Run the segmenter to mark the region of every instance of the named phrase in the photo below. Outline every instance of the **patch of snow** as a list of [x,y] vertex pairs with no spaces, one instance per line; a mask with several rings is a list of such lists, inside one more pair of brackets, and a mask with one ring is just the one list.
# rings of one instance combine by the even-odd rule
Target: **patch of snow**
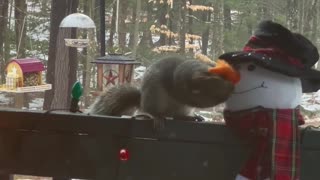
[[159,35],[152,35],[152,39],[153,43],[154,43],[158,41],[159,41],[160,37]]
[[39,24],[32,30],[27,32],[27,35],[31,37],[33,40],[44,41],[48,41],[49,39],[49,35],[50,35],[48,26],[49,28],[50,23],[49,19],[45,18],[41,19],[43,20],[39,19],[36,20],[40,21],[44,21],[43,23]]
[[7,97],[4,93],[0,93],[0,105],[5,105],[9,104],[9,103],[11,99],[12,98]]
[[132,79],[137,80],[141,80],[146,70],[146,67],[144,66],[140,66],[134,69],[134,78]]
[[32,100],[33,101],[29,103],[29,109],[32,110],[42,110],[43,106],[44,99],[42,98],[36,98]]
[[320,111],[320,90],[314,93],[307,93],[303,94],[302,99],[301,105],[304,109],[308,111],[315,112]]

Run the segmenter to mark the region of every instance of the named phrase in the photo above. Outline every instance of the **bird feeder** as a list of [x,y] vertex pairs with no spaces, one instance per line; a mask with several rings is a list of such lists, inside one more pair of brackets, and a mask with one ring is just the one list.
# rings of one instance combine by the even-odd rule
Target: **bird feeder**
[[120,54],[109,54],[105,56],[97,58],[96,60],[91,63],[93,63],[97,65],[97,81],[98,91],[103,91],[105,87],[106,88],[110,86],[118,84],[131,83],[133,72],[134,67],[135,65],[139,65],[140,63],[128,57],[124,56]]
[[24,93],[37,92],[43,92],[52,88],[52,84],[47,84],[43,81],[42,76],[42,72],[45,70],[44,65],[39,59],[33,58],[26,58],[22,59],[14,59],[10,60],[5,69],[6,74],[5,79],[6,80],[5,84],[0,85],[0,92],[14,93],[14,103],[16,108],[22,108],[24,104]]
[[46,90],[51,89],[51,84],[45,84],[42,79],[42,71],[44,71],[45,70],[44,65],[39,59],[31,58],[26,58],[24,59],[12,59],[8,64],[5,70],[6,72],[6,80],[5,84],[1,86],[1,91],[31,92],[38,91],[42,91]]
[[[74,13],[65,17],[61,22],[59,27],[64,28],[76,28],[89,29],[93,29],[96,27],[93,20],[88,16],[84,14],[80,13]],[[69,47],[83,48],[88,46],[89,42],[89,39],[74,39],[66,38],[65,41],[65,45]]]

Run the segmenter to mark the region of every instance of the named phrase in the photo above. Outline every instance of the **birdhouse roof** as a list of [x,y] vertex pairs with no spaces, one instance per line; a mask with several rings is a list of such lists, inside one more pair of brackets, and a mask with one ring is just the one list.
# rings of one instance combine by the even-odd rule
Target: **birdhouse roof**
[[12,59],[11,62],[16,62],[20,67],[23,73],[32,72],[39,72],[44,70],[45,68],[44,69],[44,65],[39,59],[33,58],[26,58],[22,59]]

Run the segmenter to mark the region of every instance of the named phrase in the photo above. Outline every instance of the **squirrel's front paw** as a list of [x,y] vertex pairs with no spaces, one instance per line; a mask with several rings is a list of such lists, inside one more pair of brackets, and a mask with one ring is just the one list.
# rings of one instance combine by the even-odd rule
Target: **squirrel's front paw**
[[159,131],[165,127],[165,120],[164,118],[160,118],[152,116],[151,114],[145,113],[140,113],[136,115],[133,117],[137,120],[152,120],[153,122],[153,128],[155,132]]
[[140,113],[135,115],[134,116],[135,120],[152,120],[155,118],[153,116],[147,113]]
[[202,116],[196,113],[194,113],[194,118],[196,122],[201,122],[205,121],[205,118]]

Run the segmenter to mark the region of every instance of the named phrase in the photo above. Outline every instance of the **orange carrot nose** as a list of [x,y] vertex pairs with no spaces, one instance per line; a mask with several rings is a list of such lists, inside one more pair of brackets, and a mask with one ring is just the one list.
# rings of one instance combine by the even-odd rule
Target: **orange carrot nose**
[[240,73],[237,71],[229,64],[226,61],[222,60],[217,60],[216,65],[215,67],[211,68],[209,68],[209,72],[214,74],[222,76],[222,77],[231,82],[234,84],[238,83],[240,80]]

